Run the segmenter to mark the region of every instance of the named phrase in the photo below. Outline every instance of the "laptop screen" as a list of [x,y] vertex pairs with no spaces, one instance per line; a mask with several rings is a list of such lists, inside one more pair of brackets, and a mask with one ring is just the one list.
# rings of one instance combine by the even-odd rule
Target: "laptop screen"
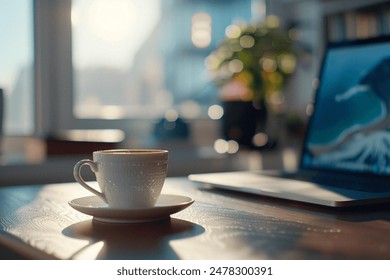
[[323,62],[314,107],[314,111],[309,123],[301,161],[301,167],[308,168],[337,170],[390,175],[390,41],[390,37],[385,38],[331,45],[327,49]]

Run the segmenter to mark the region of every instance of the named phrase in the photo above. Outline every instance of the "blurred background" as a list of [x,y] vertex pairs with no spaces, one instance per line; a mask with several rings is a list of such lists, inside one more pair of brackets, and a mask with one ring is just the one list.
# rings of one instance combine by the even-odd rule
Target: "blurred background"
[[79,159],[90,157],[93,150],[116,148],[164,148],[170,151],[169,176],[186,176],[190,173],[278,168],[295,169],[298,163],[300,148],[313,96],[322,53],[328,42],[371,37],[390,33],[390,1],[366,0],[104,0],[0,0],[0,185],[73,181],[72,172],[73,166]]

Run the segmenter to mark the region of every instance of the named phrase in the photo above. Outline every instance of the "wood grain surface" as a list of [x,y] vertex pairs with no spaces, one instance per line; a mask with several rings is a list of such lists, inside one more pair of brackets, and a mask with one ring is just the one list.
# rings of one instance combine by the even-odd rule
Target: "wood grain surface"
[[390,204],[368,207],[361,207],[339,210],[281,200],[217,190],[193,183],[184,178],[168,178],[164,186],[163,193],[189,196],[195,199],[195,204],[164,221],[139,224],[110,224],[93,221],[92,217],[76,211],[68,205],[68,201],[91,194],[75,183],[4,187],[0,188],[0,247],[7,248],[27,259],[390,259]]

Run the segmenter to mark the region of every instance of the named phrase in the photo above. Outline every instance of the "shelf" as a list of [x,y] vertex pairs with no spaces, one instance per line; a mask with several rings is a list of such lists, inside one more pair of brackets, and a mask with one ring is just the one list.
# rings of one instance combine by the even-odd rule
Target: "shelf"
[[390,35],[390,2],[370,5],[353,9],[349,9],[332,14],[327,14],[325,17],[325,22],[326,36],[328,41],[335,42],[349,40],[362,39],[376,37],[384,35]]

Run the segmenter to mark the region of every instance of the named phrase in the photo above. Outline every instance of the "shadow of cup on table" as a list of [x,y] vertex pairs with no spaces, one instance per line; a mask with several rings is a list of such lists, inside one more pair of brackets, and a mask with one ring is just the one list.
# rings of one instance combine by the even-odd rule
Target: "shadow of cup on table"
[[138,259],[142,260],[155,259],[180,259],[170,245],[170,241],[180,239],[193,237],[201,234],[205,231],[203,227],[190,222],[173,218],[158,222],[130,224],[117,224],[105,223],[92,220],[85,221],[74,224],[64,229],[62,233],[66,236],[78,239],[86,239],[91,242],[73,254],[69,259]]

